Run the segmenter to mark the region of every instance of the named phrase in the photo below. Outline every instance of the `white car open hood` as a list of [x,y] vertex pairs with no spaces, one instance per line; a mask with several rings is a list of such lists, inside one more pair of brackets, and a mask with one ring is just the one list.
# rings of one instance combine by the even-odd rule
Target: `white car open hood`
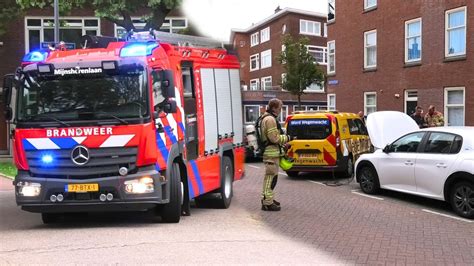
[[419,129],[419,127],[416,123],[411,117],[404,113],[396,111],[378,111],[380,112],[375,112],[368,115],[366,123],[371,142],[375,148],[382,149],[387,145],[391,143],[400,137],[408,133],[415,131]]

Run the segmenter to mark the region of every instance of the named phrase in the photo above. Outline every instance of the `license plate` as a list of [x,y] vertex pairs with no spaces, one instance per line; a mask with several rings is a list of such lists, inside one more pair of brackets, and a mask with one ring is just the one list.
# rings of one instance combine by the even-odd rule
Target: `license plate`
[[65,186],[65,192],[79,192],[77,193],[86,192],[95,192],[99,191],[99,187],[98,184],[69,184]]
[[298,157],[301,158],[318,158],[319,156],[318,154],[310,153],[301,153],[303,154],[299,154]]

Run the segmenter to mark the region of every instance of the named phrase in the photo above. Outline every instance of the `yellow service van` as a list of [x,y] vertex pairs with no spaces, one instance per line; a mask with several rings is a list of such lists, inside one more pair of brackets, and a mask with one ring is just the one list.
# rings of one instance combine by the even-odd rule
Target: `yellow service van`
[[333,111],[298,111],[288,117],[285,124],[287,134],[297,138],[290,142],[291,146],[288,150],[286,155],[294,160],[292,168],[286,171],[289,176],[296,176],[300,172],[332,171],[341,173],[349,177],[353,175],[354,169],[354,163],[360,154],[371,151],[371,145],[366,127],[363,120],[356,114]]

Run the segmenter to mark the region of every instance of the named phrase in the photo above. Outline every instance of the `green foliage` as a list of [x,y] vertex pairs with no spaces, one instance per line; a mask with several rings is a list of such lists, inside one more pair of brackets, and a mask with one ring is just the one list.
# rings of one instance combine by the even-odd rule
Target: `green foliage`
[[[136,12],[143,9],[151,11],[142,18],[146,21],[145,29],[157,29],[161,27],[167,14],[172,10],[180,6],[183,0],[150,0],[146,1],[142,0],[59,0],[59,6],[60,14],[65,15],[69,14],[73,8],[90,8],[94,10],[96,16],[106,19],[118,25],[123,27],[128,31],[135,29],[131,17]],[[36,8],[40,9],[54,6],[54,0],[0,0],[0,36],[6,32],[8,22],[24,14],[25,10]]]
[[19,16],[20,10],[15,0],[1,0],[0,3],[0,36],[1,36],[6,33],[9,22],[10,22]]
[[279,57],[279,60],[282,64],[286,74],[286,78],[282,80],[282,88],[288,91],[292,94],[298,96],[298,103],[301,107],[301,96],[304,92],[311,84],[315,83],[322,87],[325,79],[324,72],[319,68],[318,68],[314,58],[308,51],[307,46],[309,43],[309,38],[301,38],[295,41],[290,35],[286,35],[283,42],[285,47],[284,51],[282,51]]
[[16,176],[17,172],[17,168],[11,163],[0,163],[0,174],[4,175],[8,177],[12,177]]

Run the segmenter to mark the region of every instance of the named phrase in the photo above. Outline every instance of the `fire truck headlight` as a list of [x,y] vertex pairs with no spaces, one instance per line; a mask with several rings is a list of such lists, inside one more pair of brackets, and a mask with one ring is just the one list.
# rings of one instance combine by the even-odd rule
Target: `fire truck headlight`
[[50,64],[38,64],[37,69],[38,67],[38,72],[43,73],[52,73],[53,71],[53,66]]
[[23,182],[17,182],[18,192],[20,196],[29,197],[36,197],[40,195],[41,189],[41,184],[37,183]]
[[129,194],[136,194],[153,193],[154,191],[154,183],[153,178],[149,177],[150,176],[146,176],[139,179],[129,180],[124,182],[125,188],[125,192]]
[[46,155],[42,155],[41,160],[43,164],[47,165],[51,164],[54,160],[52,155],[48,154],[44,154]]

